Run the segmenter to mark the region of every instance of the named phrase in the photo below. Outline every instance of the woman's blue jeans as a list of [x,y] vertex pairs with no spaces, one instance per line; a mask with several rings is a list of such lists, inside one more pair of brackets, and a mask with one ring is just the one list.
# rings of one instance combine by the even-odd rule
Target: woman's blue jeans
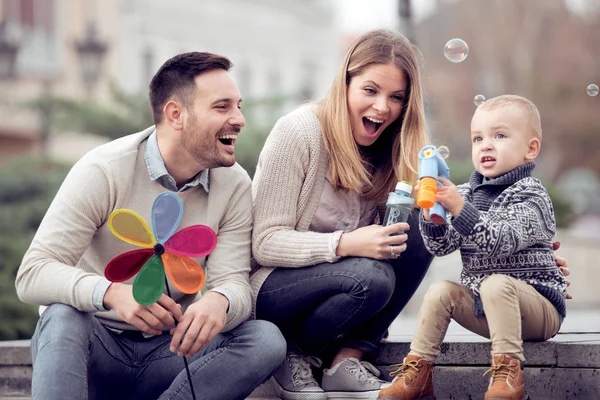
[[354,257],[344,258],[335,263],[324,263],[313,266],[298,268],[278,268],[272,272],[263,284],[258,294],[255,317],[276,323],[292,347],[306,354],[317,355],[337,340],[341,346],[363,350],[373,357],[377,354],[378,344],[391,324],[408,302],[422,281],[434,257],[426,250],[418,228],[418,210],[413,210],[408,222],[412,229],[408,233],[407,248],[398,259],[385,261]]
[[[111,399],[192,399],[190,387],[182,358],[169,351],[171,336],[168,332],[161,335],[145,339],[139,332],[127,331],[120,334],[110,331],[97,320],[93,314],[81,312],[70,306],[62,304],[52,304],[41,316],[31,343],[33,364],[32,396],[34,400]],[[253,389],[267,379],[285,358],[286,342],[276,326],[266,321],[247,321],[230,331],[217,335],[202,351],[187,359],[197,399],[245,399]]]

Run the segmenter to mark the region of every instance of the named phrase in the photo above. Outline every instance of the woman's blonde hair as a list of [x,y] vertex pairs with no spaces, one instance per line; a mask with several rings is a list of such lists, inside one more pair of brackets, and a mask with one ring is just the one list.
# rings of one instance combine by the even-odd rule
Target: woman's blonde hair
[[[317,114],[321,124],[326,148],[330,158],[331,182],[338,189],[346,189],[358,192],[367,198],[384,201],[388,192],[392,190],[398,180],[408,180],[415,185],[418,173],[418,153],[427,141],[421,80],[417,56],[418,50],[400,33],[387,30],[374,30],[362,35],[349,48],[328,93],[320,102]],[[359,148],[353,137],[347,104],[348,86],[353,77],[360,74],[369,66],[394,63],[404,73],[407,84],[405,105],[398,119],[388,126],[375,143],[367,148]]]

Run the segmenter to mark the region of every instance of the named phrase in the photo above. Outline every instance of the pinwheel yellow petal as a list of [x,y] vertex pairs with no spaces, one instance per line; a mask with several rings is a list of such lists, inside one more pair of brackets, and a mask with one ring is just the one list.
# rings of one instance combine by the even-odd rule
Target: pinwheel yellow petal
[[143,247],[153,247],[156,242],[151,230],[144,220],[138,214],[131,210],[125,209],[119,209],[112,212],[108,220],[109,229],[112,231],[115,236],[128,243]]

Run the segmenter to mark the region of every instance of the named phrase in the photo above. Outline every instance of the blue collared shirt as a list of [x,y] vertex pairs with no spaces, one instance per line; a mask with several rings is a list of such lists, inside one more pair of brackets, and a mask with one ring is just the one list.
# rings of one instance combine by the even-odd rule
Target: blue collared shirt
[[[210,170],[206,169],[201,171],[189,182],[179,189],[174,178],[168,173],[159,149],[156,130],[154,130],[147,140],[144,154],[144,158],[150,178],[155,181],[168,190],[176,192],[182,192],[200,185],[208,194],[210,185]],[[104,295],[112,282],[104,279],[95,286],[92,299],[94,305],[98,311],[107,311],[103,304]],[[232,312],[233,308],[233,297],[228,291],[220,289],[213,290],[225,296],[229,302],[228,314]]]
[[210,174],[209,169],[202,170],[189,182],[184,185],[181,189],[178,188],[174,178],[170,176],[166,168],[158,147],[157,135],[156,130],[148,137],[146,148],[144,154],[144,158],[151,180],[156,181],[168,190],[176,192],[182,192],[200,185],[208,194],[210,182],[209,183]]

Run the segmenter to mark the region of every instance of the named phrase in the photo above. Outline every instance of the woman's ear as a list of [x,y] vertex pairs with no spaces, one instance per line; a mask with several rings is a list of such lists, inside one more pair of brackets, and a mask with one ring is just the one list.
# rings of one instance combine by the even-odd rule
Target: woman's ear
[[538,155],[541,147],[541,143],[539,139],[537,138],[532,138],[529,140],[527,152],[525,156],[525,160],[531,161],[535,159]]
[[185,110],[183,106],[172,100],[167,102],[163,108],[164,121],[177,131],[183,129],[183,122]]

